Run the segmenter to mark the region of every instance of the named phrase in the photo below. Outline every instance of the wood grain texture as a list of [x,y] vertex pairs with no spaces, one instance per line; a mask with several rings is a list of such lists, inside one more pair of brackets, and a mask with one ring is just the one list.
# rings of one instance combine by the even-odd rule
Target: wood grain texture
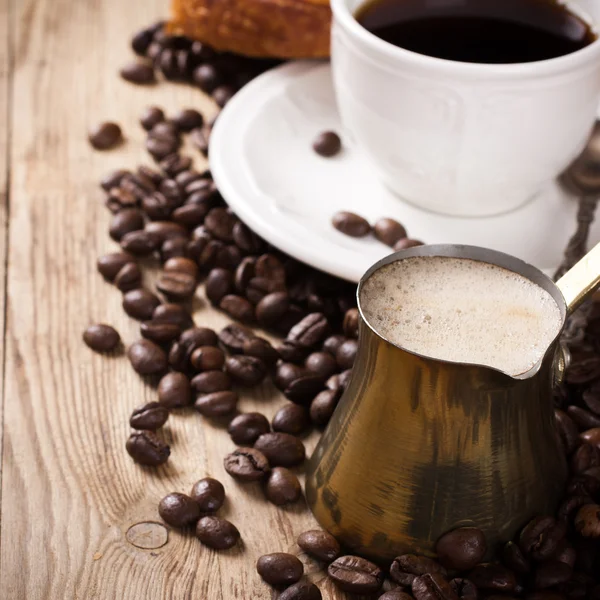
[[[137,467],[124,451],[131,408],[155,398],[155,392],[135,375],[124,356],[99,357],[81,343],[81,333],[91,322],[113,323],[128,344],[138,337],[138,325],[123,314],[119,292],[104,282],[95,270],[95,257],[115,247],[107,235],[108,217],[97,182],[110,169],[149,161],[143,149],[143,133],[136,121],[145,105],[156,104],[171,112],[186,106],[199,107],[208,118],[217,110],[213,103],[192,87],[164,83],[150,88],[133,87],[116,76],[119,66],[132,57],[127,43],[132,32],[165,14],[167,0],[12,0],[12,114],[7,331],[5,349],[4,430],[2,466],[0,597],[4,600],[71,600],[264,599],[276,596],[256,575],[254,564],[260,554],[275,551],[298,552],[295,536],[316,524],[304,505],[281,510],[266,502],[258,484],[239,486],[224,473],[221,459],[234,447],[225,431],[192,412],[172,415],[165,434],[172,445],[172,456],[167,465],[155,470]],[[191,535],[169,530],[167,543],[156,509],[159,498],[171,491],[188,491],[194,481],[209,474],[223,481],[229,498],[221,514],[236,524],[243,535],[244,547],[219,553],[206,549]],[[121,122],[127,140],[119,150],[103,153],[91,150],[85,135],[91,125],[107,119]],[[243,396],[242,410],[258,409],[271,417],[283,400],[271,387]],[[0,52],[0,148],[6,148],[7,57],[4,46]],[[199,301],[195,317],[198,324],[221,328],[228,320]],[[303,557],[313,580],[324,578],[319,565]],[[324,598],[343,598],[326,580],[322,586]],[[4,280],[3,239],[0,235],[0,285]],[[0,43],[5,44],[7,20],[0,19]],[[5,194],[0,205],[0,234],[3,228]],[[0,191],[5,190],[5,167],[0,168]],[[315,436],[306,443],[312,451]],[[7,15],[9,0],[2,0]]]

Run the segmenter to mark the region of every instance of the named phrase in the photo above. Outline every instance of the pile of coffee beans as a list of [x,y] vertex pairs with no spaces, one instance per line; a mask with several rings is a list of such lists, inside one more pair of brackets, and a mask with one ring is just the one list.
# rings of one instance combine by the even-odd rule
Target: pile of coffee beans
[[[200,152],[207,152],[211,127],[195,109],[185,109],[168,118],[160,107],[149,107],[139,119],[148,136],[146,146],[156,165],[111,172],[101,183],[111,218],[109,234],[122,248],[98,259],[97,270],[123,294],[123,308],[130,317],[140,321],[140,339],[128,344],[127,355],[135,371],[157,385],[157,400],[135,409],[130,418],[131,433],[125,447],[135,462],[152,468],[168,460],[172,451],[159,434],[171,411],[193,406],[204,417],[224,422],[235,448],[223,459],[226,472],[239,482],[261,482],[266,499],[278,506],[296,502],[303,494],[294,470],[305,461],[305,448],[298,435],[327,424],[349,380],[357,346],[359,316],[354,301],[355,287],[303,265],[273,248],[244,225],[227,206],[207,171],[195,171],[190,158],[179,154],[181,135],[192,135]],[[378,595],[384,600],[580,600],[600,600],[600,304],[592,306],[586,331],[570,341],[572,361],[563,384],[555,391],[556,421],[572,473],[556,515],[539,515],[524,527],[516,539],[495,550],[493,562],[482,562],[488,551],[484,534],[471,526],[448,532],[436,544],[436,559],[412,554],[399,555],[386,570],[362,557],[344,554],[335,538],[322,530],[306,531],[298,537],[298,550],[327,566],[328,577],[341,589],[354,594]],[[221,55],[198,43],[168,36],[158,24],[136,35],[131,44],[147,69],[126,67],[120,75],[136,84],[154,81],[156,68],[168,79],[192,81],[222,101],[256,71],[257,62]],[[208,477],[197,482],[188,495],[176,492],[160,500],[159,513],[166,523],[177,528],[195,527],[196,536],[208,547],[225,550],[236,545],[241,536],[235,525],[215,515],[226,497],[222,483]],[[260,557],[256,569],[265,582],[280,590],[280,600],[320,600],[320,589],[303,578],[304,566],[293,553],[277,552]],[[420,243],[409,239],[402,225],[390,219],[380,219],[373,228],[357,214],[336,214],[339,230],[368,233],[395,249]],[[260,384],[270,378],[288,400],[270,422],[261,414],[237,412],[239,392]],[[202,282],[209,302],[235,320],[219,332],[194,324],[190,302]],[[103,353],[115,351],[121,343],[117,330],[101,323],[85,330],[83,340],[92,350]],[[143,286],[142,261],[162,267],[153,291]],[[281,339],[274,345],[253,330],[260,327]]]

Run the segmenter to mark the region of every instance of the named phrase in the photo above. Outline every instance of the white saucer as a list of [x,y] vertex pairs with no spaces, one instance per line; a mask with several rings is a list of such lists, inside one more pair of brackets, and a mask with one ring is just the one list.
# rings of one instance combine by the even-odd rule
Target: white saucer
[[[262,75],[248,84],[232,99],[221,113],[211,136],[210,167],[218,187],[235,213],[264,239],[291,256],[329,273],[356,282],[373,263],[392,251],[373,238],[356,239],[345,236],[331,226],[331,217],[338,210],[354,211],[372,222],[383,216],[395,218],[407,228],[410,237],[429,243],[460,243],[482,246],[510,253],[548,272],[558,265],[569,238],[575,229],[577,204],[554,183],[522,208],[502,216],[481,218],[456,218],[429,213],[399,199],[376,179],[367,161],[341,124],[336,108],[329,62],[296,62],[285,64]],[[342,137],[344,150],[334,158],[321,158],[312,149],[312,141],[323,130],[336,130]],[[600,220],[596,220],[591,235],[591,244],[600,241]]]

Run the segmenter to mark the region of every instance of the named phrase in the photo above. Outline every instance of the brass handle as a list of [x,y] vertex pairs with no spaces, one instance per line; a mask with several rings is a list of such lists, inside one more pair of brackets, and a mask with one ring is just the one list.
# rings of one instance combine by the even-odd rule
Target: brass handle
[[589,298],[591,295],[600,284],[600,243],[589,252],[566,273],[560,278],[556,284],[563,295],[567,306],[568,314],[570,314],[580,306],[582,302]]

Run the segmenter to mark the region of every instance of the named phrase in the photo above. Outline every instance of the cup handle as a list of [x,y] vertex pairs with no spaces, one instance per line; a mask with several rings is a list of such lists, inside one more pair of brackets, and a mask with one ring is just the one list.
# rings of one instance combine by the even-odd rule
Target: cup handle
[[568,271],[560,278],[556,284],[563,295],[567,306],[567,313],[570,314],[576,310],[583,302],[589,298],[600,284],[600,242]]

